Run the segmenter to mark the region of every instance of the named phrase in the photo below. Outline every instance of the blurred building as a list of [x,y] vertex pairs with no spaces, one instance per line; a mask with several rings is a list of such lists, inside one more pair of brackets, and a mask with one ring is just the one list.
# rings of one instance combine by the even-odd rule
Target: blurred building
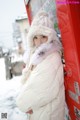
[[24,51],[27,47],[27,34],[29,30],[29,25],[27,15],[26,13],[25,15],[17,17],[15,20],[15,22],[13,24],[13,36],[15,47],[16,47],[20,48],[18,47],[22,41],[23,50],[24,48]]
[[30,26],[29,25],[28,21],[27,14],[22,15],[24,16],[20,16],[16,18],[14,23],[13,24],[13,35],[14,47],[12,49],[12,53],[10,55],[11,60],[10,58],[11,62],[10,60],[11,64],[11,66],[10,73],[13,75],[11,76],[17,75],[21,75],[22,74],[22,70],[24,66],[23,58],[22,58],[24,53],[27,48],[27,36],[29,29]]

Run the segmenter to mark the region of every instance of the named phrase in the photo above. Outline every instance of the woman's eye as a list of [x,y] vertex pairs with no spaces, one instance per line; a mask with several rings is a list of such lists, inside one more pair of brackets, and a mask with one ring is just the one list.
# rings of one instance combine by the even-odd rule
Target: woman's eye
[[44,38],[46,38],[46,36],[41,36]]
[[47,36],[42,36],[44,38]]
[[37,39],[36,35],[33,39]]

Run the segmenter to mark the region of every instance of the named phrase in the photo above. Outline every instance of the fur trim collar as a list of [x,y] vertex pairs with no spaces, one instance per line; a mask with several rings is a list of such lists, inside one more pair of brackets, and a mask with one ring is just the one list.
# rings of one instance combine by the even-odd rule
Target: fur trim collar
[[53,54],[51,53],[58,51],[56,52],[60,52],[61,48],[60,44],[59,46],[58,43],[55,41],[50,41],[49,43],[45,43],[40,46],[33,54],[30,60],[30,62],[29,66],[33,65],[37,65],[45,59],[48,55]]

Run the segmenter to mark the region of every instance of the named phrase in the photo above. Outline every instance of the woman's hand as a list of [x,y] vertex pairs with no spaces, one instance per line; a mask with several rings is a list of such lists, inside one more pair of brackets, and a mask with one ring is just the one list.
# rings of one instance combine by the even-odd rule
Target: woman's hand
[[33,110],[32,109],[28,111],[25,113],[32,114],[33,112]]

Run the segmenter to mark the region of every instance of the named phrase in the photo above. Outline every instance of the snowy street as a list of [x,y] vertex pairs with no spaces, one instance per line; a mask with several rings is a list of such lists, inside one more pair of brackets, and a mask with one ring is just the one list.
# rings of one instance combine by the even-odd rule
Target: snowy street
[[18,109],[16,105],[16,101],[15,101],[19,91],[20,87],[20,77],[14,77],[12,80],[8,80],[0,83],[0,118],[2,113],[7,113],[7,120],[16,120],[14,119],[23,120],[27,120],[27,115],[23,113]]

